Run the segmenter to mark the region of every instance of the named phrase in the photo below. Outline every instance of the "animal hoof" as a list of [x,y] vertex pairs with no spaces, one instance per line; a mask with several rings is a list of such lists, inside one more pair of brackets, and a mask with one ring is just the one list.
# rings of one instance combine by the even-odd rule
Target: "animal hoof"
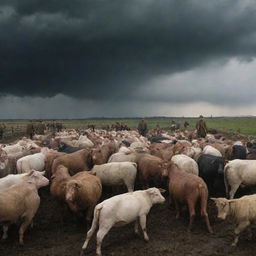
[[143,239],[145,240],[143,241],[148,242],[149,240],[149,238],[147,237]]
[[212,229],[209,229],[208,232],[212,234],[213,233],[214,233]]
[[231,245],[232,247],[236,247],[236,243],[232,243]]

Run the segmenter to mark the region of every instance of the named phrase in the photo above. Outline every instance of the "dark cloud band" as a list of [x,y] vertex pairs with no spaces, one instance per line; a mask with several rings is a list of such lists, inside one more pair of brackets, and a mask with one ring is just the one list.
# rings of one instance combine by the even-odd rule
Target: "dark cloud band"
[[19,96],[53,96],[60,93],[71,97],[101,100],[126,97],[132,97],[134,91],[147,86],[146,81],[161,74],[171,74],[178,71],[188,70],[213,60],[234,57],[239,57],[248,60],[255,55],[256,4],[252,1],[237,0],[217,1],[180,1],[176,0],[168,1],[149,1],[129,0],[125,1],[81,0],[70,1],[66,0],[39,1],[31,0],[2,0],[0,4],[0,68],[1,72],[0,81],[2,94],[11,94]]

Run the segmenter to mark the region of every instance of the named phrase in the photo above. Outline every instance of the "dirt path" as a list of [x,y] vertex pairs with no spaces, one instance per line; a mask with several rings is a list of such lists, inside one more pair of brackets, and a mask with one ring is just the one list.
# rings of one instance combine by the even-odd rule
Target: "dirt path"
[[[214,217],[216,213],[212,205],[209,213],[211,222],[214,229],[214,234],[207,233],[204,223],[198,217],[192,232],[188,233],[186,229],[188,222],[186,215],[176,221],[175,216],[174,209],[170,209],[164,204],[153,207],[149,215],[147,224],[150,241],[146,244],[141,237],[135,237],[132,224],[124,227],[113,228],[104,239],[102,251],[104,256],[128,256],[132,255],[137,256],[165,256],[169,255],[178,256],[225,256],[223,255],[242,256],[255,255],[256,250],[255,235],[252,241],[247,240],[247,234],[242,235],[241,240],[237,248],[229,247],[233,237],[232,234],[233,228],[231,224],[227,222],[216,222]],[[50,196],[48,191],[45,188],[44,191],[40,191],[41,197],[41,206],[35,218],[35,227],[25,234],[25,247],[19,246],[18,241],[17,227],[13,226],[10,230],[8,240],[0,245],[0,255],[7,256],[78,256],[86,235],[86,225],[76,218],[67,210],[62,207]],[[85,255],[95,255],[95,236],[90,242]]]

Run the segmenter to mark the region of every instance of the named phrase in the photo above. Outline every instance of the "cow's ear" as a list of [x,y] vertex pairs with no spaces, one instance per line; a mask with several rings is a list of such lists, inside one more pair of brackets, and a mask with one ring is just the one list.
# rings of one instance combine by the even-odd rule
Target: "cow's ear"
[[217,199],[218,198],[211,197],[210,199],[214,201],[215,203]]
[[150,188],[146,190],[148,194],[154,194],[155,190],[152,188]]
[[27,172],[27,176],[32,176],[34,172],[32,169],[28,174]]
[[160,192],[161,193],[165,193],[167,191],[165,189],[159,188],[158,188]]

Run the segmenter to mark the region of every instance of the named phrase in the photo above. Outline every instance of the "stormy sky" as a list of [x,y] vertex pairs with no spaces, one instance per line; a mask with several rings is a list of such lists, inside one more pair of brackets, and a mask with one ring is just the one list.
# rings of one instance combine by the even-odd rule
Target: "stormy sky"
[[70,118],[97,117],[163,116],[234,115],[255,115],[256,108],[256,0],[99,0],[0,0],[0,118]]

